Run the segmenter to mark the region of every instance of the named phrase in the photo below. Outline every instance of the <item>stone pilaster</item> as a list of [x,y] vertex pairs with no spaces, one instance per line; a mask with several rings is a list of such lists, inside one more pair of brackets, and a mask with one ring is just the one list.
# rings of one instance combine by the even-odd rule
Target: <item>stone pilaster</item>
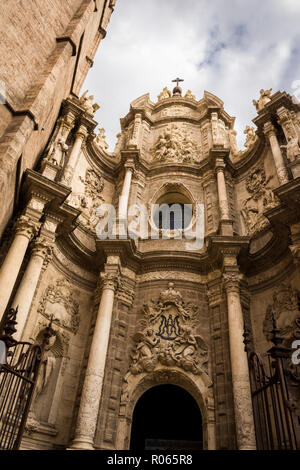
[[250,386],[248,362],[243,342],[244,322],[240,294],[240,284],[242,276],[239,273],[233,259],[228,259],[233,257],[227,257],[228,263],[224,270],[223,278],[227,299],[230,350],[232,377],[236,429],[237,445],[239,450],[254,450],[256,446],[255,432],[253,416],[252,402]]
[[118,269],[110,269],[106,265],[106,271],[101,274],[102,286],[102,293],[95,326],[84,383],[83,387],[74,440],[70,449],[90,450],[94,450],[94,440],[100,403],[102,394],[103,381],[108,347],[115,294],[119,281],[119,273]]
[[272,152],[277,173],[280,185],[286,184],[289,180],[287,171],[281,150],[279,144],[276,133],[275,129],[271,122],[267,122],[264,126],[264,132],[269,141]]

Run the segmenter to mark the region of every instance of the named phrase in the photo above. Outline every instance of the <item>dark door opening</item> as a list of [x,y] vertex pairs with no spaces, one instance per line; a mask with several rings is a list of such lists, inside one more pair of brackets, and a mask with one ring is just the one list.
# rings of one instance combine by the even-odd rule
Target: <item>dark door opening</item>
[[173,385],[161,385],[150,389],[144,393],[137,403],[133,415],[130,449],[135,451],[148,450],[202,450],[203,446],[202,418],[198,405],[190,394],[180,387]]

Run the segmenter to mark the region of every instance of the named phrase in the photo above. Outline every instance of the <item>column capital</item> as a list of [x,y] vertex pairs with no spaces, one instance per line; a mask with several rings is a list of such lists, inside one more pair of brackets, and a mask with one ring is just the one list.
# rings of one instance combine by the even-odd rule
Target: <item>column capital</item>
[[45,270],[52,258],[54,245],[53,241],[52,241],[45,237],[41,235],[33,242],[32,251],[32,256],[34,256],[41,257],[44,261],[43,270],[44,268]]
[[37,234],[41,224],[37,221],[33,221],[30,217],[25,215],[21,215],[16,222],[14,227],[16,235],[21,235],[28,238],[31,241],[33,237]]
[[226,164],[224,160],[224,157],[217,157],[215,163],[215,169],[217,173],[220,172],[224,172],[225,168],[226,168]]
[[268,122],[264,124],[264,126],[263,131],[266,137],[270,138],[272,136],[276,136],[276,132],[275,128],[271,122]]
[[223,276],[223,284],[227,293],[231,293],[235,292],[236,293],[240,293],[240,284],[243,278],[243,275],[239,273],[232,272],[230,273],[224,273]]
[[75,136],[76,138],[80,137],[83,141],[87,138],[88,134],[88,130],[86,126],[82,124],[80,124],[76,132]]
[[119,273],[113,272],[103,272],[100,274],[100,278],[103,290],[107,289],[116,292],[120,284],[120,277]]

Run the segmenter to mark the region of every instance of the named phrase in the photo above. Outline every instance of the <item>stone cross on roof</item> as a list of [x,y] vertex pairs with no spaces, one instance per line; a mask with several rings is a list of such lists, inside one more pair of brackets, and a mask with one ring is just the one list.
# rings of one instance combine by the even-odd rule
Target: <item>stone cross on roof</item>
[[176,82],[178,88],[179,82],[183,82],[184,80],[185,79],[175,78],[177,79],[172,80],[172,82]]

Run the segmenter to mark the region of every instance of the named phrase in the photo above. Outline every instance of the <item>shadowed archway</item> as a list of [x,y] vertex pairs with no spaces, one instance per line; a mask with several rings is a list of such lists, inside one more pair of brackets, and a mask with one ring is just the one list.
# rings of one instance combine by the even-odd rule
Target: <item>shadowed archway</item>
[[147,390],[140,398],[135,407],[133,417],[130,448],[135,451],[148,450],[201,450],[203,447],[202,417],[198,405],[192,396],[181,387],[174,385],[160,385]]

